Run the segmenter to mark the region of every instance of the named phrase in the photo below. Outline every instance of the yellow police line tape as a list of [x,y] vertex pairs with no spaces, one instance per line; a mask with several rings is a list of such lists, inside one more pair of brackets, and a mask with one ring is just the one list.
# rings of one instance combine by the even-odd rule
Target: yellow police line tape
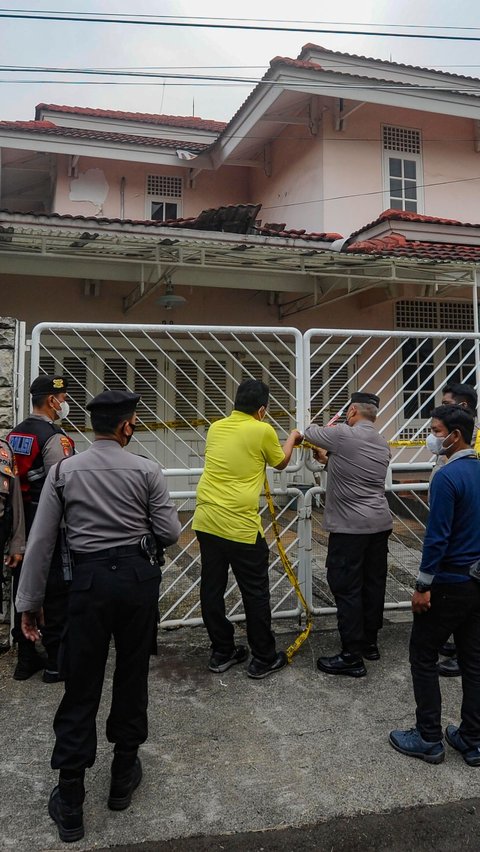
[[265,495],[268,507],[271,517],[272,525],[280,558],[285,571],[305,612],[306,618],[306,624],[304,629],[287,649],[286,654],[289,663],[291,663],[294,655],[296,653],[307,638],[311,630],[313,622],[313,616],[309,606],[304,596],[290,560],[281,540],[280,531],[277,520],[276,512],[267,477],[265,483]]
[[[393,440],[387,442],[389,446],[394,447],[422,447],[426,445],[426,442],[421,440]],[[317,450],[318,448],[317,446],[307,441],[303,441],[299,446],[306,449]]]

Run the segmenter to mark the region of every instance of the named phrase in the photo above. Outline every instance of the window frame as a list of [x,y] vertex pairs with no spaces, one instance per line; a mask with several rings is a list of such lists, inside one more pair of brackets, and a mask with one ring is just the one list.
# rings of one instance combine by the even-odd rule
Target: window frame
[[416,154],[387,148],[384,148],[385,128],[393,125],[381,125],[381,132],[382,158],[382,167],[383,205],[384,209],[392,209],[392,196],[390,190],[390,159],[399,159],[403,163],[406,161],[413,161],[416,165],[416,175],[415,182],[417,198],[416,199],[416,211],[407,211],[405,207],[405,201],[409,201],[404,196],[405,187],[404,182],[405,178],[403,164],[402,167],[402,175],[400,179],[402,182],[402,207],[394,209],[420,214],[424,214],[424,186],[423,163],[423,141],[421,131],[416,128],[400,128],[407,130],[414,130],[419,133],[420,145],[420,153]]
[[[152,203],[164,204],[164,212],[167,204],[174,204],[176,207],[176,215],[172,217],[168,217],[164,215],[161,219],[154,221],[164,221],[171,218],[176,219],[183,217],[183,193],[184,187],[183,182],[183,178],[178,178],[181,182],[181,195],[153,194],[148,192],[148,181],[151,173],[145,175],[145,216],[147,220],[152,221]],[[158,177],[172,177],[169,175],[158,175]]]

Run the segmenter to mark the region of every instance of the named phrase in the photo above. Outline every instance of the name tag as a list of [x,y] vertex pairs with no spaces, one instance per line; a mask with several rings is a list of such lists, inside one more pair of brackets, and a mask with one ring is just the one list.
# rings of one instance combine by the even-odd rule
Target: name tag
[[12,434],[9,438],[9,443],[12,449],[16,454],[21,455],[29,455],[31,454],[34,438],[30,436]]

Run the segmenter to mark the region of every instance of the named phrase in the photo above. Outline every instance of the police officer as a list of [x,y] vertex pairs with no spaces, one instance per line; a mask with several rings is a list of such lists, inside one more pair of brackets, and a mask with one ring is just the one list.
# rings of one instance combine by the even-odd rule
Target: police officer
[[73,577],[70,589],[64,652],[65,693],[53,722],[56,738],[51,765],[60,771],[59,783],[50,796],[49,813],[56,822],[61,840],[74,841],[83,837],[84,769],[93,765],[96,754],[96,720],[111,636],[115,639],[116,659],[111,708],[106,727],[107,740],[115,744],[108,806],[115,811],[127,808],[143,774],[137,754],[138,746],[147,739],[148,666],[158,611],[158,595],[161,571],[153,549],[154,536],[162,547],[176,541],[181,530],[176,509],[171,501],[160,466],[154,461],[123,451],[134,433],[138,395],[121,391],[105,391],[88,403],[95,439],[89,449],[58,464],[48,474],[28,543],[16,601],[18,610],[23,612],[22,628],[29,639],[37,640],[42,622],[41,610],[50,562],[63,512],[65,513],[66,536],[73,561]]
[[[12,570],[17,567],[23,558],[25,547],[25,530],[23,504],[21,494],[20,481],[16,472],[14,454],[7,442],[0,438],[0,553],[3,555],[8,547],[8,551],[4,558],[4,565]],[[2,613],[3,567],[0,562],[0,611]]]
[[[38,506],[39,497],[49,469],[60,460],[74,454],[74,442],[58,425],[60,420],[68,416],[69,406],[66,400],[68,384],[66,377],[42,375],[36,378],[31,385],[32,413],[9,433],[7,439],[14,452],[20,478],[24,508],[27,538]],[[67,586],[64,578],[60,536],[53,555],[45,600],[45,628],[43,632],[43,642],[48,658],[43,677],[44,682],[53,683],[59,680],[57,656],[66,615]],[[25,680],[44,667],[44,662],[36,652],[34,645],[26,640],[22,633],[19,614],[15,613],[13,637],[18,644],[18,661],[13,676],[16,680]],[[21,571],[20,566],[13,573],[13,590],[15,598]]]

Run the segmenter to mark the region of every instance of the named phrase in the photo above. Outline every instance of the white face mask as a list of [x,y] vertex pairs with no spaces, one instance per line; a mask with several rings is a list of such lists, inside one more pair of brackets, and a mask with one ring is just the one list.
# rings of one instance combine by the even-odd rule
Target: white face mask
[[64,401],[60,402],[59,403],[60,407],[59,409],[55,409],[58,417],[60,419],[64,419],[68,417],[70,411],[70,407],[68,402]]
[[451,433],[444,437],[442,436],[437,436],[431,433],[427,437],[426,442],[426,446],[429,451],[433,454],[438,455],[442,455],[446,454],[450,446],[444,448],[444,443]]

